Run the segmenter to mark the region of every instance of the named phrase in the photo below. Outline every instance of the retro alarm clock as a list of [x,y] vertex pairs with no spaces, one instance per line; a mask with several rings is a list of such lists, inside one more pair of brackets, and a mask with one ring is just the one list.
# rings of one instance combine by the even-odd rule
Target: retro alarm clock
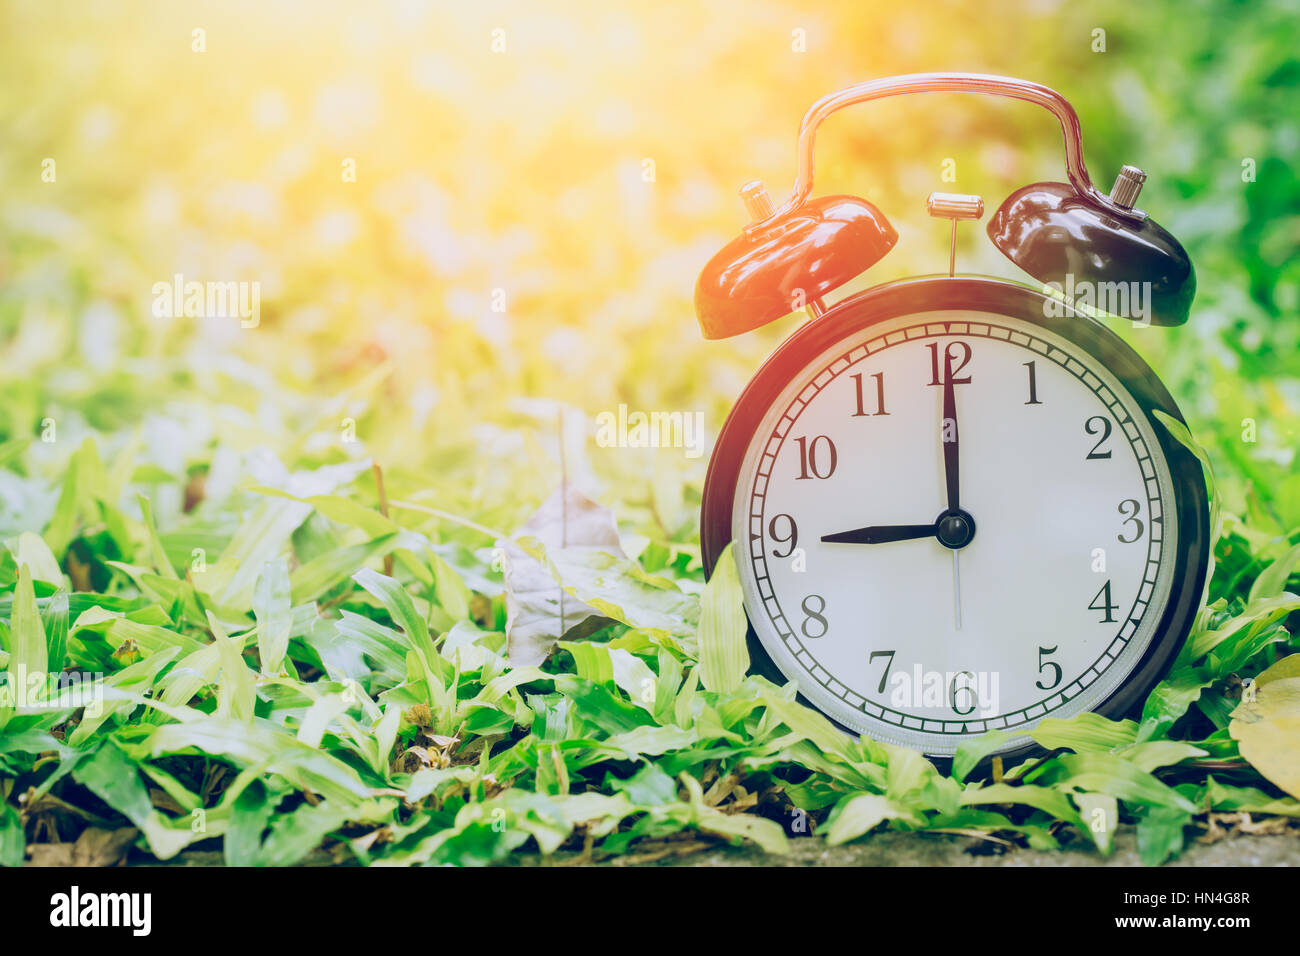
[[[948,758],[965,738],[1004,731],[1003,757],[1035,750],[1028,733],[1042,720],[1093,711],[1115,718],[1131,714],[1166,671],[1193,623],[1207,574],[1210,542],[1207,490],[1199,463],[1155,415],[1183,420],[1168,391],[1140,356],[1103,323],[1114,317],[1083,305],[1087,289],[1143,296],[1143,322],[1168,327],[1186,322],[1195,289],[1195,273],[1183,246],[1135,204],[1146,174],[1125,165],[1108,196],[1094,187],[1085,168],[1077,113],[1061,95],[1043,85],[998,75],[939,73],[881,78],[831,94],[810,107],[798,135],[798,174],[792,195],[779,209],[757,181],[740,190],[752,222],[706,264],[694,292],[698,320],[707,339],[732,337],[804,308],[812,317],[784,341],[745,388],[718,437],[703,493],[701,547],[707,574],[730,542],[744,593],[752,668],[781,683],[794,681],[802,698],[847,731]],[[927,209],[954,224],[947,273],[880,284],[831,304],[824,296],[870,268],[894,246],[898,235],[876,205],[846,194],[813,198],[814,143],[819,124],[844,106],[920,92],[966,92],[1016,98],[1048,108],[1062,124],[1068,181],[1030,184],[1014,192],[988,219],[987,236],[1037,284],[955,273],[956,223],[984,215],[979,196],[932,193]]]

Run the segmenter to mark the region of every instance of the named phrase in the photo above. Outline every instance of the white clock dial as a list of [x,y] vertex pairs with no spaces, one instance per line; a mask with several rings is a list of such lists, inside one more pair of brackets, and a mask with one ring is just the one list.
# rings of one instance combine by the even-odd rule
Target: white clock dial
[[[936,755],[952,754],[963,737],[998,729],[1017,735],[1007,746],[1028,742],[1025,732],[1046,716],[1067,717],[1096,707],[1113,692],[1141,659],[1169,596],[1178,539],[1170,473],[1145,413],[1099,360],[1068,340],[1028,321],[992,313],[944,310],[900,317],[866,328],[788,375],[790,384],[766,412],[747,450],[733,501],[734,549],[752,625],[773,661],[815,705],[848,728]],[[949,546],[929,531],[949,508],[944,456],[944,381],[951,361],[955,412],[946,437],[956,439],[961,511],[970,521],[946,526]]]

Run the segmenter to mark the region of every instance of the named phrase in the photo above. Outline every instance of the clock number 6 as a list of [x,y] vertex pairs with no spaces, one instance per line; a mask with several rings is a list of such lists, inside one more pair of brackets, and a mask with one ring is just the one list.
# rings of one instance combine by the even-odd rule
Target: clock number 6
[[[958,715],[963,716],[971,714],[975,709],[978,702],[978,696],[974,688],[968,684],[957,686],[958,678],[965,677],[969,681],[975,681],[975,675],[968,671],[962,671],[953,676],[949,686],[949,700],[951,709]],[[963,710],[957,706],[956,695],[963,691],[967,692],[970,705],[967,709]]]
[[[1131,538],[1125,538],[1121,532],[1116,538],[1122,543],[1133,543],[1139,540],[1144,534],[1145,526],[1141,519],[1137,517],[1141,511],[1141,503],[1134,499],[1125,499],[1118,507],[1119,513],[1125,517],[1125,524],[1131,523],[1137,527]],[[1131,508],[1131,514],[1127,513]]]
[[[833,475],[837,465],[837,451],[833,441],[828,436],[818,435],[810,443],[805,436],[795,440],[799,447],[800,473],[797,480],[814,478],[825,479]],[[824,462],[818,452],[823,446],[827,449]]]
[[1044,661],[1044,656],[1053,654],[1057,652],[1058,646],[1038,647],[1039,663],[1039,671],[1041,675],[1045,667],[1053,668],[1056,674],[1049,683],[1045,684],[1041,679],[1036,681],[1036,685],[1040,690],[1049,691],[1058,686],[1063,676],[1062,669],[1058,663],[1050,660]]

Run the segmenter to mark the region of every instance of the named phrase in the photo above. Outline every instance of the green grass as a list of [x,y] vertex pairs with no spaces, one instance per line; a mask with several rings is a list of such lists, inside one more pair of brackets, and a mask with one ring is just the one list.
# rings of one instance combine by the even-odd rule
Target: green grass
[[[913,751],[846,736],[762,677],[745,676],[739,583],[725,568],[706,586],[690,549],[649,547],[635,561],[588,548],[546,549],[539,536],[495,552],[493,535],[415,508],[380,507],[376,472],[361,463],[288,473],[281,489],[234,491],[224,500],[202,499],[160,532],[146,496],[120,510],[114,480],[131,483],[129,461],[104,463],[90,440],[71,459],[45,536],[22,534],[2,558],[4,664],[12,678],[44,670],[95,673],[88,707],[62,706],[55,691],[25,707],[0,707],[4,863],[21,863],[27,841],[72,843],[84,832],[136,827],[139,847],[164,860],[191,846],[219,847],[230,864],[291,864],[320,847],[360,863],[485,863],[506,860],[514,850],[581,850],[598,860],[688,832],[784,852],[789,835],[816,831],[833,844],[858,838],[876,827],[986,833],[1041,849],[1083,839],[1108,852],[1118,821],[1136,822],[1143,859],[1155,864],[1176,853],[1208,812],[1300,816],[1300,804],[1267,781],[1294,779],[1296,754],[1264,744],[1251,766],[1233,736],[1242,683],[1296,648],[1282,622],[1300,600],[1283,590],[1300,554],[1294,547],[1253,575],[1219,562],[1214,593],[1169,678],[1151,694],[1141,721],[1045,720],[1033,737],[1056,755],[1004,770],[999,782],[964,779],[996,737],[966,743],[947,777]],[[540,667],[507,662],[507,601],[544,636],[572,632],[596,603],[598,629],[581,641],[562,641]],[[614,521],[594,503],[572,496],[569,524]],[[541,602],[549,584],[566,590],[567,620]],[[1229,531],[1219,539],[1220,556],[1249,546]],[[1260,720],[1295,720],[1283,707]]]

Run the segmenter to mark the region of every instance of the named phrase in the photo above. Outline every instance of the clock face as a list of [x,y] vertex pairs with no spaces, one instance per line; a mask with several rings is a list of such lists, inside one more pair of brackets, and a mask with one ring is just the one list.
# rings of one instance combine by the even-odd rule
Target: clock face
[[799,368],[783,369],[787,386],[761,417],[741,463],[732,506],[733,548],[754,633],[774,662],[811,702],[847,728],[935,755],[952,754],[963,738],[1001,729],[1014,735],[1004,750],[1029,741],[1024,733],[1046,717],[1066,717],[1098,707],[1131,675],[1153,639],[1171,593],[1179,531],[1170,469],[1144,410],[1097,356],[1037,323],[984,311],[940,310],[891,318],[858,331]]

